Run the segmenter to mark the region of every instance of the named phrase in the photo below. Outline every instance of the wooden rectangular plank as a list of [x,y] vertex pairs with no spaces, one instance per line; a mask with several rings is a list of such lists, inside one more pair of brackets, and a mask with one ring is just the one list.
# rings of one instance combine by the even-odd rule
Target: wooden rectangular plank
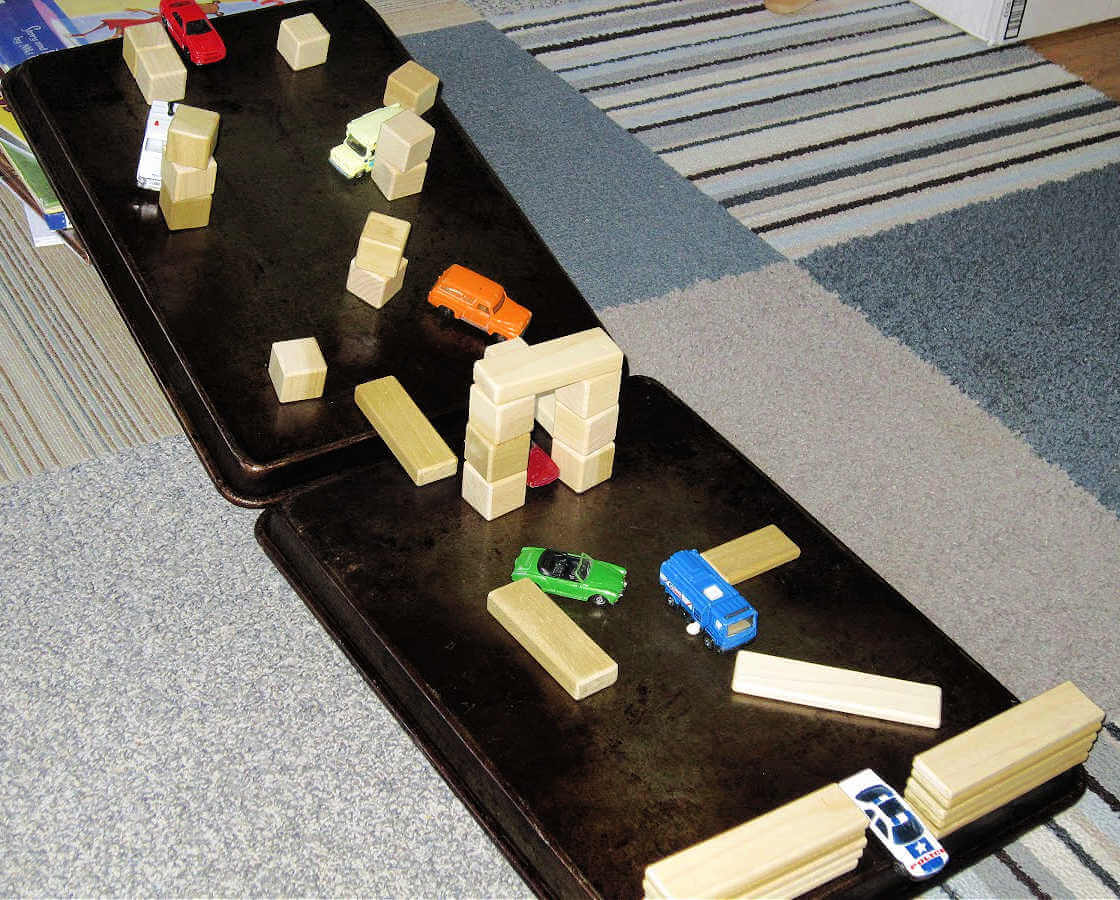
[[1088,758],[1093,742],[1090,738],[1051,756],[985,791],[949,808],[941,807],[922,785],[911,778],[907,781],[905,799],[913,798],[921,804],[923,818],[928,814],[930,824],[942,829],[958,827],[1010,801],[1067,770],[1083,762]]
[[916,756],[913,762],[914,773],[923,784],[952,804],[979,792],[1032,761],[1041,758],[1086,729],[1101,726],[1104,713],[1071,682],[1065,682],[978,725]]
[[646,867],[645,878],[660,895],[673,898],[738,896],[751,887],[775,879],[863,837],[867,824],[867,818],[836,784],[830,784],[767,813],[654,863]]
[[941,717],[941,687],[748,651],[740,651],[737,655],[731,688],[736,692],[826,709],[934,728],[940,727]]
[[526,396],[539,394],[620,369],[623,361],[622,351],[601,328],[594,328],[537,344],[514,348],[507,352],[485,356],[474,365],[474,383],[496,404],[508,403]]
[[521,579],[489,592],[487,599],[487,610],[574,699],[580,700],[614,683],[618,676],[618,665],[534,583],[526,579]]
[[866,838],[854,851],[847,848],[836,854],[830,854],[807,869],[749,889],[742,894],[741,898],[758,898],[758,900],[791,900],[853,869],[859,864],[866,841]]
[[456,474],[458,459],[393,375],[357,385],[354,394],[355,401],[363,413],[417,486],[421,486]]
[[702,551],[701,555],[727,581],[733,585],[762,573],[797,558],[800,554],[800,548],[794,543],[775,525],[769,525],[708,550]]

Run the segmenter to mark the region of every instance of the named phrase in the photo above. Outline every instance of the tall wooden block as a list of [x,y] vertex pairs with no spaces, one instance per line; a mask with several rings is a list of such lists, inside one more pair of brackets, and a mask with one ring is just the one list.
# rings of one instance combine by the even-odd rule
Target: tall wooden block
[[610,373],[622,367],[623,352],[600,327],[533,345],[496,357],[485,357],[474,365],[474,383],[496,403],[505,403],[525,396],[546,393],[575,382]]
[[743,694],[932,728],[941,727],[941,688],[937,686],[748,651],[741,651],[737,654],[731,689]]
[[622,371],[620,366],[617,370],[597,377],[583,380],[556,390],[556,399],[578,415],[587,418],[602,412],[617,404],[620,390]]
[[417,114],[421,114],[431,108],[435,101],[439,80],[435,75],[415,62],[410,60],[389,75],[382,104],[386,106],[398,103]]
[[468,421],[466,432],[464,451],[464,460],[472,466],[487,482],[495,482],[518,473],[524,474],[527,469],[529,452],[531,440],[528,432],[501,443],[492,443]]
[[614,683],[618,676],[618,665],[536,585],[525,578],[489,592],[486,609],[548,673],[576,700],[582,699]]
[[472,385],[469,391],[468,410],[469,421],[483,437],[495,444],[508,441],[522,434],[529,434],[533,427],[535,407],[535,398],[530,396],[504,404],[497,404],[492,401],[476,386]]
[[140,24],[124,27],[122,38],[122,46],[123,58],[127,67],[135,78],[137,75],[138,52],[150,48],[164,46],[173,49],[173,45],[162,22],[149,22]]
[[401,171],[379,158],[375,152],[374,162],[371,172],[371,178],[386,199],[391,201],[418,193],[422,190],[428,167],[427,160],[406,171]]
[[385,123],[380,131],[375,152],[375,160],[381,160],[393,169],[402,172],[415,168],[428,159],[433,145],[435,129],[411,110],[406,109]]
[[216,183],[217,164],[212,156],[205,168],[196,168],[184,166],[164,157],[161,163],[161,191],[165,189],[169,199],[175,202],[205,197],[214,194]]
[[181,100],[185,95],[187,75],[186,69],[176,50],[171,45],[160,45],[141,50],[137,54],[135,77],[139,88],[145,100],[149,105],[156,100],[163,100],[171,102]]
[[395,276],[398,271],[411,227],[410,222],[372,211],[368,216],[359,240],[355,261],[359,267],[382,275],[388,278]]
[[551,436],[554,432],[557,402],[554,391],[536,396],[536,411],[535,415],[536,421]]
[[579,454],[558,440],[553,438],[551,457],[560,470],[560,480],[577,493],[581,493],[609,479],[612,473],[615,450],[614,442],[588,455]]
[[769,525],[701,553],[702,557],[730,584],[736,584],[797,558],[801,550],[776,525]]
[[166,188],[162,187],[159,194],[159,207],[169,230],[176,231],[204,227],[208,225],[212,206],[212,196],[208,194],[200,197],[176,201],[171,199]]
[[523,470],[496,481],[487,481],[480,472],[467,462],[463,465],[462,496],[464,500],[489,521],[520,507],[524,504],[527,486],[527,470]]
[[168,130],[164,158],[189,168],[205,168],[213,155],[216,144],[220,117],[218,113],[184,104],[178,104]]
[[600,449],[613,441],[616,434],[620,407],[616,405],[586,419],[571,410],[559,399],[556,404],[553,437],[563,442],[568,448],[581,455],[588,455]]
[[454,475],[457,469],[457,458],[394,376],[385,377],[357,385],[353,398],[363,413],[417,486],[423,485]]
[[772,890],[775,884],[782,884],[788,875],[794,882],[821,857],[848,859],[853,869],[866,843],[867,818],[836,784],[831,784],[765,814],[661,860],[646,868],[645,879],[659,896],[670,898],[753,896],[791,896],[791,890]]
[[346,289],[374,308],[382,308],[402,287],[408,263],[407,258],[402,258],[395,276],[388,278],[376,272],[372,272],[358,266],[355,258],[350,261]]
[[285,19],[280,26],[277,43],[277,50],[293,70],[300,70],[326,62],[330,35],[312,12]]
[[268,371],[279,401],[284,403],[320,397],[324,388],[327,366],[316,339],[310,337],[279,342],[272,345]]

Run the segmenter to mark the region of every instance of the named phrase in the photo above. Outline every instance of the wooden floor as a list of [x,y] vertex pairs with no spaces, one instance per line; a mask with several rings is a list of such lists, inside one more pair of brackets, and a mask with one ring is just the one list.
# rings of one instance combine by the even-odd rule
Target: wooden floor
[[1069,71],[1114,99],[1120,102],[1120,18],[1027,41],[1036,51]]

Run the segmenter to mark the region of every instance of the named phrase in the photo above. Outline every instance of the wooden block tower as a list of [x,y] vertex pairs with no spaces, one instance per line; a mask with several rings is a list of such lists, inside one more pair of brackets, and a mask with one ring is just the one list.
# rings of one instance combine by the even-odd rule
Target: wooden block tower
[[[537,415],[539,394],[553,398],[545,405],[555,410],[552,457],[560,469],[560,480],[579,493],[608,479],[613,469],[615,431],[618,423],[618,403],[623,353],[600,327],[530,346],[520,337],[489,348],[474,369],[474,383],[470,389],[468,420],[464,457],[462,497],[489,521],[521,506],[525,498],[530,434]],[[562,419],[565,427],[555,425]]]
[[374,308],[381,308],[400,290],[409,261],[402,256],[411,228],[410,222],[372,211],[368,216],[360,238],[356,255],[350,262],[346,289]]
[[219,121],[218,113],[179,103],[169,127],[161,168],[161,183],[159,205],[169,229],[176,230],[202,227],[208,224],[213,193],[216,185],[217,165],[213,154],[216,143]]
[[386,198],[391,201],[409,195],[419,193],[422,188],[435,135],[434,128],[413,111],[405,109],[384,123],[381,128],[374,154],[371,178]]

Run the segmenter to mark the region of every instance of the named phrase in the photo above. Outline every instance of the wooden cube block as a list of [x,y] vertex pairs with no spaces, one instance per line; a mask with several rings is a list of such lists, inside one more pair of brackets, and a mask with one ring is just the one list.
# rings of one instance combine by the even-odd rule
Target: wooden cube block
[[431,108],[435,101],[439,80],[435,75],[415,62],[411,60],[389,74],[382,104],[387,106],[399,102],[404,107],[411,110],[417,114],[421,114]]
[[578,415],[587,418],[602,412],[618,403],[622,371],[621,366],[615,371],[556,389],[556,399]]
[[614,440],[616,434],[619,414],[619,406],[615,405],[602,412],[587,418],[581,417],[558,400],[555,409],[555,423],[552,433],[554,438],[561,441],[574,452],[585,455],[595,452]]
[[355,259],[358,266],[369,271],[391,278],[397,274],[411,227],[409,222],[372,211],[368,216],[359,241]]
[[408,262],[407,258],[402,258],[396,275],[391,278],[387,278],[381,274],[358,267],[356,258],[351,260],[346,285],[346,289],[374,308],[381,308],[398,293],[402,286]]
[[493,443],[501,443],[532,431],[535,411],[535,398],[530,396],[504,404],[496,404],[473,384],[469,391],[468,412],[468,420],[479,432],[485,438]]
[[156,100],[175,101],[181,100],[185,95],[187,74],[186,69],[176,50],[171,45],[162,45],[141,50],[137,53],[136,70],[135,76],[140,90],[149,105]]
[[525,578],[489,592],[487,599],[487,610],[542,667],[576,700],[582,699],[614,683],[618,676],[618,665],[553,601],[535,584]]
[[604,447],[588,455],[579,454],[558,440],[553,438],[551,457],[560,470],[560,480],[577,493],[581,493],[609,479],[612,473],[616,445],[612,442]]
[[316,339],[309,337],[273,343],[269,363],[269,374],[279,401],[284,403],[320,397],[324,388],[327,366]]
[[374,162],[371,172],[371,178],[386,199],[391,201],[419,193],[422,189],[428,166],[426,161],[405,172],[399,171],[383,161],[378,159],[375,152]]
[[280,26],[277,43],[277,50],[293,70],[300,70],[326,62],[330,35],[312,12],[285,19]]
[[480,433],[469,421],[466,430],[464,450],[464,459],[488,482],[492,483],[526,471],[531,440],[528,432],[501,443],[493,443]]
[[184,104],[178,104],[168,130],[164,158],[190,168],[205,168],[214,154],[220,117],[218,113]]
[[462,488],[462,497],[488,521],[498,517],[524,505],[527,486],[527,469],[493,482],[488,481],[471,464],[464,462]]
[[170,200],[176,202],[210,196],[215,191],[217,166],[215,160],[212,156],[205,168],[197,168],[185,166],[164,157],[161,163],[161,192],[165,189]]
[[122,39],[123,59],[130,72],[136,78],[138,55],[140,51],[148,48],[164,46],[174,48],[162,22],[148,22],[140,24],[126,26],[123,31]]
[[204,227],[208,225],[211,211],[212,195],[205,195],[201,197],[177,201],[171,200],[165,188],[161,187],[159,198],[159,206],[168,228],[173,231]]
[[429,157],[433,145],[435,129],[411,110],[406,109],[386,122],[381,128],[375,152],[375,164],[379,159],[391,169],[401,173],[407,173],[426,161]]
[[397,379],[393,376],[386,376],[357,386],[354,393],[355,402],[416,485],[421,486],[456,474],[458,460]]

